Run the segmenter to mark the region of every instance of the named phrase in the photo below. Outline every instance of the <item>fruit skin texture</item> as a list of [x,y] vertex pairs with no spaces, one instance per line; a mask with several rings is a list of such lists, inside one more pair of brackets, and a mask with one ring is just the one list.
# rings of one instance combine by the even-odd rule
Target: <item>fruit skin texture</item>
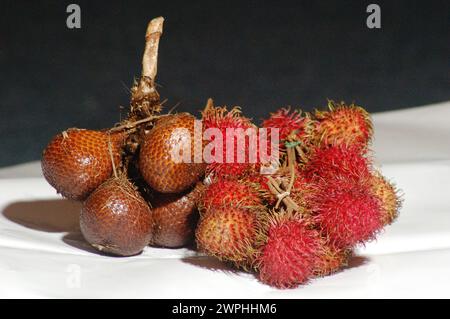
[[380,200],[382,211],[382,217],[381,217],[383,225],[387,225],[392,223],[398,216],[400,208],[402,203],[399,197],[398,192],[394,185],[392,184],[378,172],[373,175],[371,180],[372,184],[372,191],[375,197],[376,197]]
[[151,210],[147,203],[128,180],[123,177],[109,179],[104,183],[91,194],[83,204],[80,217],[80,228],[86,240],[93,246],[103,252],[121,256],[128,256],[135,255],[141,252],[145,246],[149,244],[152,236],[153,224],[153,219]]
[[[292,111],[288,108],[282,108],[271,114],[269,118],[263,121],[262,127],[267,128],[279,128],[280,149],[285,151],[285,142],[288,141],[288,138],[297,141],[301,142],[302,145],[308,145],[311,132],[312,126],[311,128],[312,120],[307,116],[303,117],[300,111],[296,110]],[[268,138],[270,139],[271,132],[269,129],[268,134]]]
[[335,178],[337,176],[345,176],[355,181],[371,176],[370,167],[371,163],[370,159],[362,155],[356,147],[350,147],[342,145],[323,148],[314,148],[307,163],[305,164],[303,172],[304,176],[310,180],[324,179],[326,180]]
[[348,261],[352,253],[351,249],[337,249],[332,246],[327,244],[323,238],[322,240],[322,249],[318,256],[313,272],[315,276],[320,277],[326,276],[336,272],[348,265]]
[[[195,146],[194,137],[194,125],[195,117],[187,113],[182,113],[168,116],[159,121],[151,131],[146,136],[140,151],[139,160],[139,165],[141,173],[148,185],[158,192],[165,193],[178,193],[184,191],[197,182],[204,173],[206,166],[202,163],[194,163],[194,150]],[[182,162],[177,164],[172,157],[172,151],[183,149],[183,144],[190,141],[191,147],[191,163]],[[176,130],[178,129],[188,129],[183,131]],[[202,150],[196,150],[198,153]]]
[[206,213],[202,213],[201,218],[196,230],[196,240],[199,250],[204,252],[221,260],[233,262],[237,266],[243,265],[247,263],[249,258],[248,252],[250,248],[255,241],[257,222],[256,214],[248,210],[232,207],[223,207],[219,208],[212,208]]
[[299,218],[288,218],[284,217],[280,218],[275,217],[269,224],[267,235],[266,244],[262,247],[261,252],[257,262],[259,273],[259,277],[262,282],[277,288],[293,288],[305,282],[312,276],[321,247],[320,238],[318,232],[309,228],[308,224]]
[[[228,111],[226,107],[216,107],[209,105],[202,113],[203,130],[213,129],[217,129],[221,132],[222,138],[222,160],[217,160],[218,154],[216,148],[211,152],[213,157],[208,163],[207,171],[212,172],[217,178],[239,178],[249,173],[255,167],[255,163],[250,163],[249,150],[251,140],[247,135],[244,141],[243,150],[238,150],[238,141],[236,137],[233,138],[233,150],[227,148],[227,129],[242,129],[244,132],[248,129],[254,129],[256,128],[252,122],[241,114],[240,108],[235,107]],[[245,155],[244,162],[238,163],[238,153]],[[216,137],[212,136],[207,144],[212,143]],[[233,159],[230,163],[227,160],[227,155]],[[256,154],[256,162],[258,161],[258,154]]]
[[204,188],[204,186],[199,182],[195,188],[186,193],[180,194],[156,194],[152,203],[152,208],[154,223],[154,230],[151,245],[173,248],[181,247],[190,243],[194,238],[195,228],[197,224],[199,216],[197,206]]
[[313,205],[314,218],[323,236],[328,239],[331,245],[338,249],[349,248],[357,244],[374,239],[375,235],[382,228],[380,201],[371,194],[370,182],[362,180],[356,183],[351,179],[342,177],[325,181],[318,187],[319,191],[316,193]]
[[110,138],[107,132],[79,129],[70,129],[55,136],[43,151],[41,164],[44,177],[57,191],[67,198],[77,200],[83,200],[95,189],[112,175],[113,168],[108,146],[111,139],[111,147],[116,167],[119,167],[120,157],[120,148],[124,138],[117,134],[112,134]]
[[258,192],[251,185],[251,184],[245,181],[235,180],[216,180],[206,188],[203,197],[202,206],[207,209],[214,207],[229,206],[238,207],[256,207],[263,204]]
[[317,120],[314,131],[315,141],[316,145],[323,146],[329,146],[342,145],[353,146],[361,150],[366,149],[373,135],[373,129],[370,116],[366,110],[358,106],[352,105],[348,106],[342,103],[336,105],[332,100],[328,104],[330,111],[315,111],[315,117]]
[[272,206],[276,204],[277,199],[275,195],[270,191],[268,176],[270,176],[275,178],[278,176],[274,174],[272,175],[254,174],[246,177],[246,183],[251,186],[251,188],[258,192],[259,196],[263,199],[264,202],[270,206]]

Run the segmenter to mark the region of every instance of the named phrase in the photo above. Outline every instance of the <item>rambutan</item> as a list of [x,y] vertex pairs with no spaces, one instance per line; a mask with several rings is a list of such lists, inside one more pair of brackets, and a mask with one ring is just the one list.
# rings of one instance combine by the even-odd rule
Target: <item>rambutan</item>
[[296,169],[295,178],[292,189],[290,191],[290,196],[295,203],[300,207],[305,215],[309,215],[311,212],[311,202],[315,195],[315,184],[310,182],[305,176],[302,171]]
[[[321,277],[329,275],[338,271],[347,265],[350,257],[352,253],[351,249],[337,249],[334,247],[325,243],[322,244],[322,249],[318,255],[314,269],[313,274],[318,277]],[[323,238],[322,241],[326,241]]]
[[380,200],[380,204],[382,209],[381,219],[383,224],[386,225],[391,224],[398,216],[400,208],[402,203],[400,198],[399,193],[395,186],[391,183],[378,172],[373,174],[371,179],[372,189],[373,195]]
[[309,140],[311,133],[312,125],[311,127],[312,121],[307,113],[304,117],[300,110],[291,111],[290,108],[282,108],[271,114],[269,118],[263,121],[262,126],[263,127],[268,129],[267,135],[269,141],[271,136],[271,132],[270,128],[274,128],[279,129],[280,150],[285,150],[286,148],[285,142],[299,142],[303,145],[309,144]]
[[257,191],[249,182],[240,180],[235,180],[219,179],[208,185],[203,195],[203,207],[207,209],[214,207],[230,206],[235,207],[246,207],[248,208],[262,205],[262,199]]
[[342,175],[357,180],[370,176],[371,159],[361,154],[357,148],[352,146],[339,145],[325,148],[321,148],[315,147],[312,151],[308,162],[305,164],[303,172],[308,179],[313,180],[318,178],[329,179]]
[[262,282],[278,288],[293,288],[305,282],[312,276],[318,255],[321,249],[319,233],[315,230],[310,228],[308,224],[297,216],[283,212],[271,214],[267,223],[267,230],[265,236],[265,243],[261,248],[260,254],[257,259],[256,267],[259,272],[259,277]]
[[267,175],[268,176],[270,175],[257,174],[252,174],[245,177],[245,183],[251,187],[252,189],[256,190],[262,199],[266,201],[271,201],[273,200],[273,196],[270,192],[270,188],[269,190]]
[[347,248],[366,241],[374,239],[375,235],[382,228],[381,216],[382,212],[379,199],[372,195],[371,188],[371,184],[366,180],[361,180],[356,183],[353,179],[341,176],[319,182],[318,190],[314,196],[313,207],[314,219],[322,233],[324,237],[328,238],[330,244],[337,248]]
[[315,111],[316,124],[314,130],[314,141],[316,145],[323,146],[331,146],[340,145],[353,146],[361,151],[366,149],[373,135],[373,128],[369,113],[361,107],[352,104],[348,106],[343,103],[336,104],[332,101],[328,102],[329,111]]
[[220,208],[212,208],[201,214],[201,218],[196,230],[196,240],[199,250],[204,252],[221,260],[231,262],[238,266],[242,266],[249,263],[251,250],[256,240],[256,233],[258,225],[257,216],[255,212],[246,209],[231,207],[222,207]]
[[[215,146],[210,151],[211,159],[207,160],[208,164],[207,170],[219,178],[237,178],[242,176],[249,172],[254,166],[258,159],[257,148],[257,136],[256,128],[249,119],[242,115],[239,107],[235,107],[228,111],[226,107],[214,107],[211,100],[209,100],[207,106],[202,113],[203,130],[214,129],[219,130],[221,136],[216,136],[214,131],[211,130],[210,142]],[[250,156],[250,145],[252,142],[255,147],[254,161]],[[251,137],[245,133],[249,129],[253,129],[255,141],[251,141]],[[218,143],[214,142],[216,138],[223,138]],[[240,137],[243,137],[243,142],[239,143]],[[232,142],[227,143],[227,141],[232,139]],[[238,137],[241,132],[243,136]],[[230,135],[234,130],[235,134]],[[216,149],[220,145],[221,149]],[[218,153],[222,150],[222,154]],[[245,157],[240,160],[243,155]]]
[[263,201],[264,202],[272,207],[277,202],[277,198],[275,194],[271,191],[269,185],[270,181],[269,178],[275,179],[281,183],[282,175],[280,175],[278,171],[273,174],[254,174],[246,176],[245,179],[246,184],[251,186],[251,188],[255,190]]

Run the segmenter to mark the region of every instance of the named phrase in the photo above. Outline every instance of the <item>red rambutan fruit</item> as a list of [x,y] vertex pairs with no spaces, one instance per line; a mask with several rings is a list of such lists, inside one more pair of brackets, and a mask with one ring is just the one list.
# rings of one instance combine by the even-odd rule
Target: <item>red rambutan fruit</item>
[[207,209],[214,207],[230,206],[235,207],[246,207],[248,208],[262,205],[262,200],[257,190],[251,186],[250,182],[239,180],[235,180],[219,179],[208,185],[203,195],[203,207]]
[[301,208],[303,213],[307,215],[311,214],[311,203],[315,195],[316,190],[315,188],[315,184],[310,182],[305,176],[303,172],[297,169],[296,168],[295,175],[295,180],[292,188],[290,192],[290,196],[295,203]]
[[259,272],[259,277],[262,282],[278,288],[293,288],[305,282],[312,276],[321,245],[319,234],[316,230],[310,228],[308,224],[295,215],[282,212],[271,215],[267,223],[267,230],[265,236],[264,244],[261,248],[260,253],[257,259],[256,266]]
[[[258,159],[257,148],[257,130],[250,120],[242,115],[239,107],[235,107],[228,111],[226,107],[216,107],[212,105],[212,100],[209,100],[206,108],[202,113],[203,130],[212,129],[218,129],[221,134],[222,141],[213,145],[222,144],[222,150],[216,150],[215,146],[211,151],[212,158],[209,162],[207,170],[214,173],[214,175],[220,178],[237,178],[242,176],[249,172],[255,165]],[[239,143],[239,138],[235,135],[231,136],[226,133],[233,129],[242,130],[243,143]],[[250,154],[250,143],[254,143],[255,151],[255,159],[251,161]],[[255,141],[251,141],[250,137],[244,133],[249,129],[254,129]],[[227,147],[227,139],[233,139],[232,143],[233,147]],[[211,130],[212,134],[209,142],[212,144],[216,137]],[[239,156],[244,156],[243,160],[239,161]],[[222,151],[221,156],[215,152]]]
[[336,176],[346,176],[356,180],[370,176],[370,172],[371,162],[369,158],[361,154],[356,147],[350,147],[342,145],[323,148],[319,148],[317,147],[312,150],[309,160],[304,166],[303,172],[308,179],[313,180],[318,178],[329,179],[333,178]]
[[199,250],[224,261],[228,261],[233,263],[237,266],[242,266],[250,263],[252,248],[256,240],[256,234],[258,226],[257,217],[256,213],[250,210],[232,207],[222,207],[220,208],[212,208],[207,211],[202,213],[196,231],[196,240]]
[[337,248],[347,248],[366,241],[373,239],[382,226],[381,218],[382,210],[380,206],[380,200],[372,195],[370,180],[361,180],[357,182],[350,178],[339,176],[338,177],[320,182],[312,203],[315,223],[317,223],[322,235],[328,239],[330,244]]
[[275,205],[277,199],[275,195],[271,191],[269,185],[269,177],[273,178],[277,180],[281,177],[276,173],[268,175],[262,174],[253,174],[245,177],[245,182],[249,185],[255,190],[257,191],[260,197],[266,204],[271,205]]
[[390,224],[398,217],[399,211],[401,207],[402,202],[399,195],[399,192],[393,184],[391,183],[378,172],[375,172],[371,178],[372,190],[373,195],[379,199],[382,210],[381,218],[384,225]]
[[261,192],[270,192],[268,184],[267,176],[272,176],[274,175],[269,175],[259,174],[255,173],[257,174],[252,174],[245,177],[245,179],[246,183],[250,184],[253,188]]
[[[269,118],[263,121],[262,127],[267,128],[279,128],[280,149],[285,149],[285,142],[290,141],[297,141],[306,144],[310,136],[311,126],[311,120],[308,115],[302,117],[302,112],[298,110],[291,111],[290,108],[282,108],[277,111],[271,114]],[[268,130],[268,139],[271,135],[271,130]]]
[[348,106],[343,103],[337,104],[330,100],[328,104],[329,111],[315,111],[316,124],[314,130],[314,141],[316,145],[323,146],[331,146],[340,145],[353,146],[361,150],[367,149],[369,143],[373,134],[373,128],[369,113],[361,107],[352,104]]

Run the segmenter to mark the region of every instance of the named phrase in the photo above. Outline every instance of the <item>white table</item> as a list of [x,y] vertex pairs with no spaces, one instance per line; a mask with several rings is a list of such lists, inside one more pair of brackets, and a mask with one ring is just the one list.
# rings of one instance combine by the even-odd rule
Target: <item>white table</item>
[[377,162],[385,175],[395,181],[404,192],[404,206],[397,222],[385,230],[376,241],[358,249],[350,267],[334,275],[314,280],[307,285],[291,290],[277,290],[260,283],[250,274],[231,271],[219,262],[186,249],[177,250],[148,248],[139,256],[127,258],[106,257],[95,253],[84,241],[79,231],[78,220],[79,204],[61,199],[42,177],[39,162],[0,169],[0,277],[0,297],[63,298],[127,297],[162,298],[285,298],[406,297],[450,297],[450,102],[418,108],[382,113],[374,115],[375,133],[374,148]]

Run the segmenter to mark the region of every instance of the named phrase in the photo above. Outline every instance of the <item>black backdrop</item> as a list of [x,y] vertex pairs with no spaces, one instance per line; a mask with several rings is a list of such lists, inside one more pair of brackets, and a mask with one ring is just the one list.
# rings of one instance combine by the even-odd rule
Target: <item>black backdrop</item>
[[[235,1],[77,1],[8,1],[0,0],[0,143],[1,147],[0,166],[38,159],[42,149],[54,134],[68,127],[105,128],[120,120],[119,105],[126,106],[133,77],[139,75],[146,25],[149,19],[161,15],[166,18],[164,34],[161,42],[158,80],[161,95],[168,99],[168,107],[180,102],[179,111],[195,111],[203,107],[208,97],[213,97],[218,104],[241,105],[247,115],[258,121],[268,112],[285,105],[299,106],[308,110],[325,104],[326,99],[354,101],[374,112],[421,105],[450,99],[449,81],[450,61],[450,1]],[[374,2],[381,6],[381,29],[367,29],[366,24],[366,6]],[[82,29],[66,28],[66,6],[73,2],[80,5]]]

